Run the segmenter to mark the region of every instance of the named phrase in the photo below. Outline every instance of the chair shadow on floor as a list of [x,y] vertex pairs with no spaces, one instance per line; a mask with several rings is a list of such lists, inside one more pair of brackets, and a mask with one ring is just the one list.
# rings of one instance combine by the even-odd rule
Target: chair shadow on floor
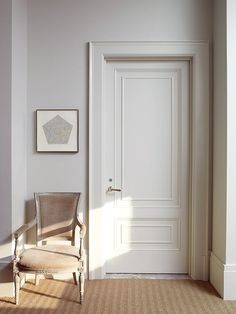
[[[47,278],[47,282],[61,283],[65,284],[67,288],[63,290],[65,294],[61,291],[57,294],[47,293],[40,291],[40,284],[36,287],[32,280],[26,281],[25,285],[21,289],[21,293],[28,295],[29,299],[40,298],[42,297],[53,302],[57,301],[61,304],[63,304],[62,308],[70,303],[73,309],[79,314],[82,309],[82,306],[76,296],[68,295],[67,291],[73,286],[78,289],[74,284],[72,280],[51,279]],[[25,304],[20,305],[16,306],[14,297],[4,297],[0,299],[0,313],[6,314],[9,312],[13,313],[17,313],[32,314],[32,310],[35,313],[43,313],[54,314],[56,310],[55,308],[53,309],[42,307],[34,308],[29,304],[30,307],[25,306]],[[54,302],[53,306],[57,305]],[[78,296],[79,294],[79,288],[78,290]]]
[[[37,291],[31,289],[31,285],[34,286],[34,283],[33,283],[29,281],[27,284],[30,285],[29,289],[27,288],[22,287],[21,290],[27,293],[41,296],[62,301],[72,302],[76,304],[80,304],[81,303],[77,300],[73,300],[73,299],[62,296],[58,296],[50,294]],[[73,282],[68,280],[68,281],[56,279],[47,279],[47,281],[60,282],[75,286]],[[79,289],[78,292],[79,294]]]

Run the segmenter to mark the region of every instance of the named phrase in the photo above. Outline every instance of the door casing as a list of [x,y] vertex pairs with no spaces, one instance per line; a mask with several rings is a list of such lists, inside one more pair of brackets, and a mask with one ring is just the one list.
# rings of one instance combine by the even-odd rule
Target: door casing
[[208,254],[209,194],[209,45],[207,41],[188,41],[184,42],[90,42],[89,100],[89,279],[103,279],[105,274],[104,269],[105,259],[102,246],[103,221],[102,210],[104,202],[102,189],[104,185],[102,181],[103,167],[103,149],[104,145],[103,140],[103,68],[106,61],[115,60],[187,60],[190,64],[190,173],[189,218],[189,274],[193,279],[202,280],[208,280],[209,259]]

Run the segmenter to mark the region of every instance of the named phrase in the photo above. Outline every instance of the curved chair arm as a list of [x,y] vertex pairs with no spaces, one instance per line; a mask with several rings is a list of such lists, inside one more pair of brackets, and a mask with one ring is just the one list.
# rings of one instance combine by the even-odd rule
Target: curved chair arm
[[36,218],[33,219],[33,220],[28,223],[23,225],[15,231],[14,235],[15,241],[14,255],[15,257],[14,261],[17,261],[19,257],[19,251],[18,244],[18,240],[21,235],[28,230],[33,226],[36,224]]
[[80,228],[80,238],[84,238],[86,233],[86,227],[84,223],[77,217],[77,224]]
[[84,245],[83,240],[85,236],[86,232],[86,227],[84,223],[77,217],[77,225],[79,226],[80,230],[80,247],[79,252],[81,260],[84,260],[85,255],[84,252]]
[[36,224],[36,218],[33,219],[33,220],[28,223],[23,225],[15,231],[14,236],[15,240],[16,240],[25,232],[30,229],[30,228]]

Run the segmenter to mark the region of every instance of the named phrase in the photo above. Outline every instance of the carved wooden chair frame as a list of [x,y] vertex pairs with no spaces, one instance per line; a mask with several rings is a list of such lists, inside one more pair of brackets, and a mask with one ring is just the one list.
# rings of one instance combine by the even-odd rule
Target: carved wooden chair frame
[[[78,285],[76,273],[79,273],[80,299],[80,305],[83,301],[85,276],[84,274],[85,262],[84,243],[83,243],[86,232],[86,228],[85,224],[81,222],[77,215],[78,204],[81,197],[81,193],[73,193],[67,192],[63,193],[57,192],[52,192],[50,193],[35,193],[34,196],[36,207],[36,215],[34,219],[28,223],[23,225],[14,233],[15,243],[14,253],[13,268],[14,281],[15,291],[15,303],[19,305],[19,294],[21,278],[21,273],[31,273],[35,274],[35,285],[39,284],[38,283],[38,276],[36,275],[42,274],[46,275],[50,274],[61,273],[65,273],[72,272],[75,284]],[[27,231],[36,225],[37,243],[37,247],[39,243],[38,239],[39,233],[38,234],[39,224],[39,212],[38,195],[58,195],[61,194],[77,194],[78,198],[76,208],[76,213],[72,238],[71,245],[75,247],[75,229],[78,225],[80,229],[79,234],[79,245],[78,249],[80,258],[79,259],[79,267],[75,269],[65,267],[62,271],[54,271],[45,269],[39,270],[24,270],[19,267],[20,256],[24,250],[20,250],[19,245],[19,238]]]

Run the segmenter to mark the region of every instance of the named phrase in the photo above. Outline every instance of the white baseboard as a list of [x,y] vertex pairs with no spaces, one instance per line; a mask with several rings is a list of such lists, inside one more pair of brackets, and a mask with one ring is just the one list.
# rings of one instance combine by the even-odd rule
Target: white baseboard
[[211,251],[210,264],[210,281],[215,288],[223,299],[226,300],[236,300],[236,264],[225,264],[212,252]]
[[222,298],[224,294],[224,292],[223,294],[224,288],[224,265],[219,259],[213,252],[211,252],[210,261],[210,281],[211,283],[220,295]]

